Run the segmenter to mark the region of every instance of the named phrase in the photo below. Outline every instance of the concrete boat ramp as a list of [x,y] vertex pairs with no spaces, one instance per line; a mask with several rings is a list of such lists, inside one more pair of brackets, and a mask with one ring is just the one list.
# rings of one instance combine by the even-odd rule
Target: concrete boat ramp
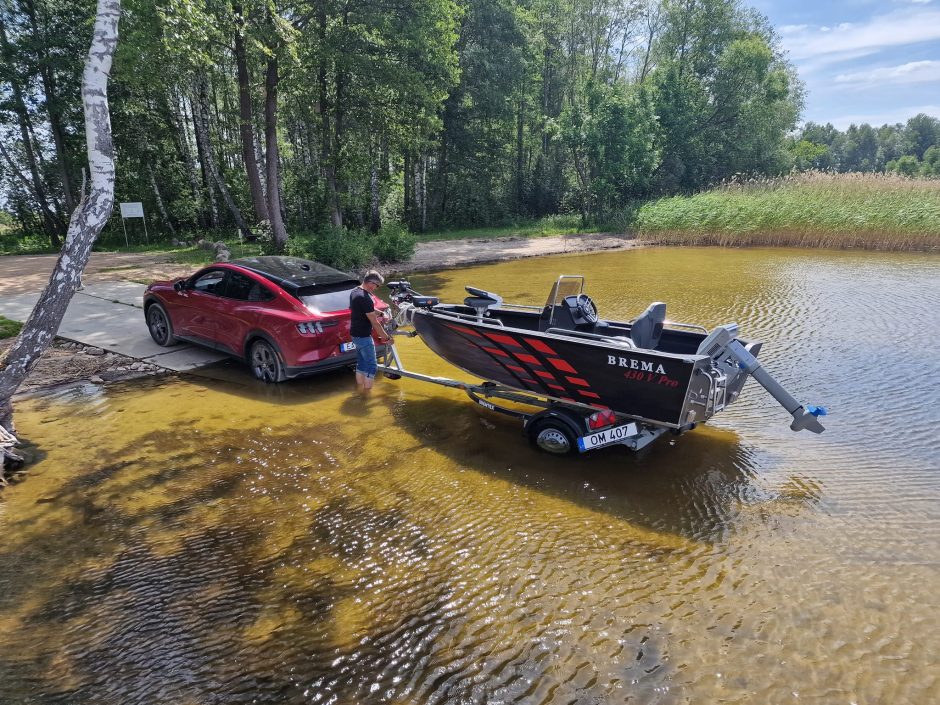
[[[144,285],[131,282],[108,281],[89,283],[73,297],[58,333],[60,338],[100,348],[173,371],[189,371],[223,360],[226,356],[208,349],[183,343],[167,348],[156,345],[151,338],[144,320],[143,301]],[[37,292],[4,294],[0,301],[0,315],[12,320],[25,322],[39,297]]]

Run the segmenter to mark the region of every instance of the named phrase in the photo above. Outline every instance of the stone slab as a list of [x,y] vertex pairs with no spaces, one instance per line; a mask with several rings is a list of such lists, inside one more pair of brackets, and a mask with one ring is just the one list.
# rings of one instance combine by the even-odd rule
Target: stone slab
[[[188,371],[226,359],[225,355],[211,350],[185,344],[168,348],[159,347],[151,339],[145,323],[142,309],[144,286],[129,282],[102,282],[89,285],[74,295],[58,332],[59,337],[155,364],[176,371]],[[39,297],[33,293],[5,297],[0,303],[0,314],[12,320],[25,321]]]

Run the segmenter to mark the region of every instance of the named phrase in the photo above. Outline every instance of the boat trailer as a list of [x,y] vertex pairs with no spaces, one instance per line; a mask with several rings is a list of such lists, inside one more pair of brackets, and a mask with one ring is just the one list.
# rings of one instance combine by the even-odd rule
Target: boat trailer
[[[614,445],[622,445],[633,451],[641,450],[671,429],[636,420],[616,412],[577,402],[562,402],[528,393],[489,381],[469,383],[449,378],[418,373],[405,368],[395,346],[391,344],[380,358],[377,370],[393,381],[404,377],[464,391],[473,402],[490,411],[521,420],[524,433],[535,447],[555,455],[566,455],[593,450]],[[505,401],[535,407],[539,411],[525,411],[501,405],[498,401]],[[416,337],[416,331],[392,330],[390,334],[407,337]]]

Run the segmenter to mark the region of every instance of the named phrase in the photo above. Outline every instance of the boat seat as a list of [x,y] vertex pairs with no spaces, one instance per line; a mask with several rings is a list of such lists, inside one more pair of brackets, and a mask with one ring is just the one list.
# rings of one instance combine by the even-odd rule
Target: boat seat
[[501,306],[503,302],[502,297],[496,294],[470,286],[466,286],[465,290],[472,295],[465,298],[463,303],[467,306],[474,309],[478,317],[482,317],[491,308],[497,308]]
[[666,311],[666,304],[662,302],[654,302],[637,318],[632,322],[630,330],[630,337],[636,347],[646,349],[655,349],[659,343],[665,321]]

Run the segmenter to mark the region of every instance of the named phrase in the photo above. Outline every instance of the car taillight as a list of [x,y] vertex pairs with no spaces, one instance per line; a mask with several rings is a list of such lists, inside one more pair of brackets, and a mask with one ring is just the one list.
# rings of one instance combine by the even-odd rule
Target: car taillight
[[615,424],[617,420],[615,413],[609,410],[595,412],[588,419],[588,423],[591,430],[600,429]]
[[319,322],[306,322],[297,324],[297,329],[301,334],[310,335],[322,333],[323,329]]

